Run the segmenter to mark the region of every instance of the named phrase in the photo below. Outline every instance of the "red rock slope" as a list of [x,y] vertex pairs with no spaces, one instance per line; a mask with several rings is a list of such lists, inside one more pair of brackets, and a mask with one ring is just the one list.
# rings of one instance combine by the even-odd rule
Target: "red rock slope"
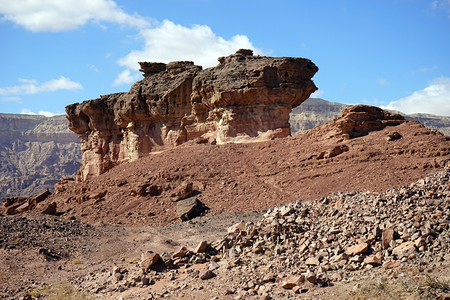
[[431,172],[443,167],[450,159],[450,138],[436,131],[431,131],[415,121],[405,121],[397,115],[392,115],[377,108],[365,106],[354,106],[346,109],[341,117],[326,124],[292,137],[256,143],[215,145],[190,142],[166,151],[145,156],[136,161],[121,164],[99,176],[80,183],[70,182],[57,186],[58,193],[47,199],[42,206],[55,201],[63,217],[80,219],[90,223],[120,223],[133,225],[148,224],[166,224],[172,222],[180,222],[176,214],[176,199],[191,194],[189,188],[191,183],[194,195],[209,208],[207,214],[261,210],[278,204],[317,198],[341,191],[369,191],[381,192],[392,187],[407,185]]

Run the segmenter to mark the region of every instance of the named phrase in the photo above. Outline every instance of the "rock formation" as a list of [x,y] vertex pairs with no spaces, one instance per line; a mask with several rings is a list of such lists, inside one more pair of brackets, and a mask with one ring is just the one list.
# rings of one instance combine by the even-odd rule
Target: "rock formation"
[[304,101],[317,89],[311,79],[318,69],[310,60],[301,58],[277,58],[253,56],[252,51],[241,49],[233,55],[219,58],[219,65],[205,70],[191,62],[182,61],[166,64],[160,63],[140,62],[141,70],[144,74],[144,79],[135,83],[127,93],[120,93],[103,96],[97,99],[74,104],[65,107],[70,129],[82,137],[82,165],[77,178],[83,180],[103,173],[119,163],[130,160],[134,160],[147,153],[168,149],[194,139],[200,142],[223,143],[248,141],[250,139],[270,139],[276,137],[284,137],[290,134],[289,115],[292,109]]
[[345,109],[340,117],[335,120],[337,126],[343,136],[348,139],[363,136],[370,132],[383,129],[387,126],[395,126],[404,122],[404,117],[399,114],[391,113],[375,106],[361,105],[356,105],[354,106],[350,106]]
[[[326,123],[338,117],[348,105],[339,103],[332,102],[318,98],[309,98],[301,105],[293,109],[290,115],[291,133],[294,134],[311,129],[315,127]],[[407,120],[413,120],[418,121],[424,125],[424,126],[433,130],[437,130],[448,136],[450,135],[450,117],[444,116],[439,116],[427,114],[412,114],[410,115],[404,114],[398,111],[389,111],[393,113],[399,113]]]

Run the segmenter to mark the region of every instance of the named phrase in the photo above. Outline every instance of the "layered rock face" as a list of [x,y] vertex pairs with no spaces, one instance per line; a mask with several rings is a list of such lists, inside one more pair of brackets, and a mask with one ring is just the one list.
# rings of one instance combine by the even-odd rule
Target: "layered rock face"
[[77,178],[83,180],[103,173],[115,165],[128,160],[134,160],[147,153],[168,149],[194,139],[199,142],[224,143],[284,137],[290,134],[289,115],[292,109],[304,101],[317,89],[311,79],[318,69],[310,60],[301,58],[278,58],[253,56],[252,51],[241,49],[233,55],[219,58],[219,65],[205,70],[191,62],[181,61],[168,64],[141,62],[141,70],[144,74],[144,79],[135,83],[128,92],[108,95],[96,99],[70,105],[66,107],[66,111],[70,129],[81,136],[83,157],[82,165]]

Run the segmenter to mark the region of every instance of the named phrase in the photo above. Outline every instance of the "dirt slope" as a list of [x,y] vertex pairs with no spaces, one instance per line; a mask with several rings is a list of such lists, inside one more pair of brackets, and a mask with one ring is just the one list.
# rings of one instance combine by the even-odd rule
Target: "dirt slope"
[[[443,166],[450,157],[450,139],[435,131],[431,131],[415,121],[406,121],[400,125],[387,127],[383,130],[371,132],[365,136],[346,140],[338,133],[336,120],[292,137],[257,143],[217,145],[189,143],[174,149],[147,156],[135,162],[122,164],[99,176],[83,183],[70,182],[61,186],[61,192],[50,197],[42,205],[55,201],[63,218],[74,218],[92,224],[160,225],[181,221],[176,217],[176,204],[171,199],[171,194],[183,182],[193,183],[194,195],[209,208],[206,214],[211,215],[232,212],[257,211],[280,204],[294,201],[315,199],[340,191],[369,191],[381,192],[387,189],[408,184]],[[388,141],[388,136],[395,131],[401,135],[400,139]],[[343,153],[334,156],[339,149],[344,149]]]

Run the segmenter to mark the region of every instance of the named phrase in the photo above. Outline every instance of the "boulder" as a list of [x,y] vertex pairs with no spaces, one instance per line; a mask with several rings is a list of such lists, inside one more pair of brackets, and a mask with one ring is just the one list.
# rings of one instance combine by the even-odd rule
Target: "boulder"
[[394,240],[394,236],[395,234],[394,229],[390,228],[386,228],[388,229],[383,230],[382,235],[382,247],[383,249],[387,249],[388,248],[391,241]]
[[396,256],[399,260],[400,259],[404,257],[407,257],[417,252],[417,250],[413,241],[408,241],[399,245],[393,249],[392,254]]
[[374,106],[362,105],[355,105],[345,108],[342,114],[336,121],[341,134],[349,138],[353,138],[367,135],[369,132],[383,129],[387,126],[397,126],[405,121],[404,117],[399,114],[394,114]]
[[148,251],[141,254],[141,260],[140,264],[142,268],[146,270],[150,268],[161,260],[161,258],[159,254],[152,251]]
[[303,275],[298,275],[296,276],[290,276],[284,279],[281,284],[281,287],[285,289],[291,289],[301,284],[305,281],[305,276]]
[[186,221],[200,215],[203,212],[204,208],[203,204],[196,197],[193,197],[178,201],[176,209],[177,217],[181,219],[182,221]]
[[204,240],[200,242],[195,249],[194,252],[199,253],[205,252],[207,249],[209,245],[207,241]]
[[182,182],[178,187],[173,190],[170,196],[172,201],[174,201],[175,202],[189,197],[192,196],[193,192],[193,184],[189,182]]
[[366,243],[361,243],[347,248],[346,252],[345,253],[350,256],[362,254],[366,253],[368,251],[369,245]]
[[206,280],[211,278],[215,275],[214,274],[210,269],[204,269],[199,272],[199,278],[203,280]]
[[55,215],[57,210],[57,206],[56,202],[52,202],[46,206],[42,211],[42,214],[53,215]]

